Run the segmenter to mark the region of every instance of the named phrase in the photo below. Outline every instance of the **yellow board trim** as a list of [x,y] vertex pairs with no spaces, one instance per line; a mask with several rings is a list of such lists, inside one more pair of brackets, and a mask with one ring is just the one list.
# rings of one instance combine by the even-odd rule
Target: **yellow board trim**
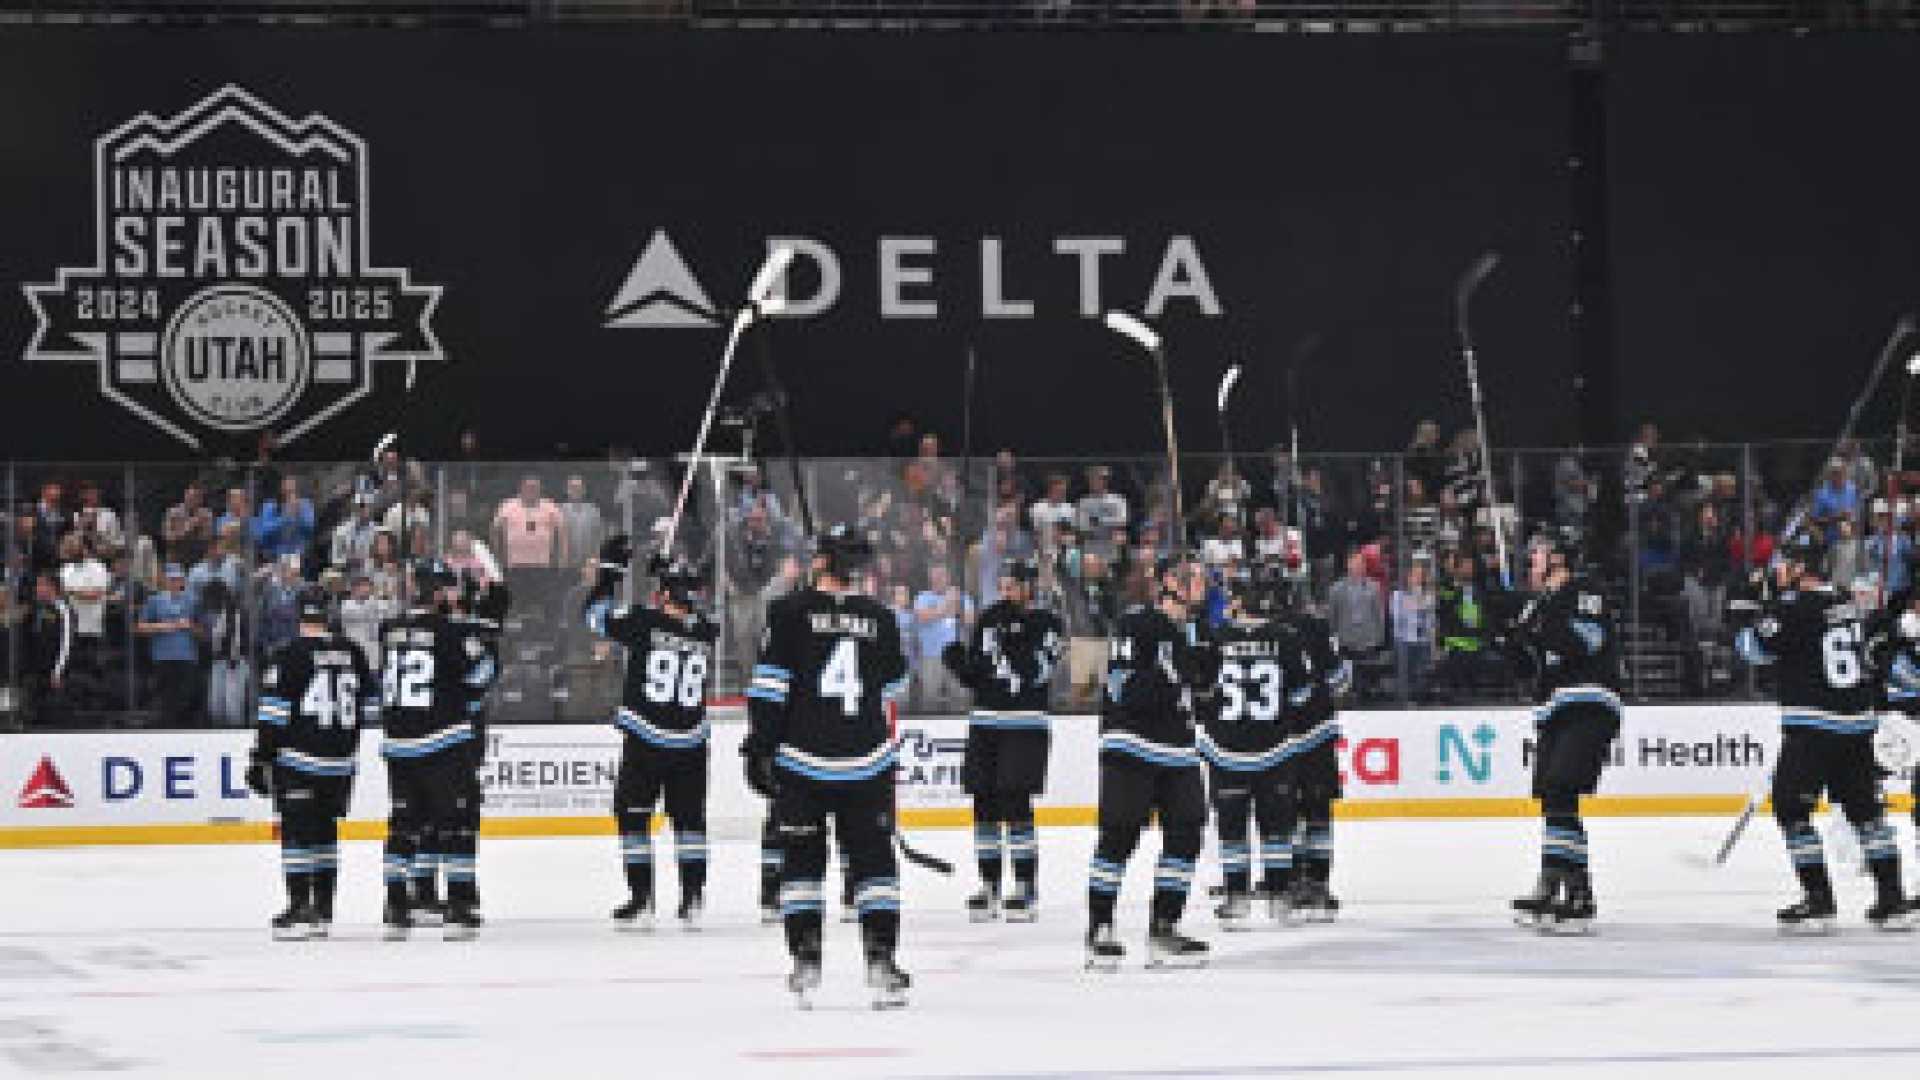
[[[111,845],[256,844],[276,841],[277,829],[270,821],[131,825],[0,827],[0,849]],[[1537,801],[1519,798],[1444,798],[1346,801],[1335,804],[1335,817],[1347,820],[1427,820],[1538,817]],[[1593,817],[1728,816],[1738,813],[1747,801],[1741,795],[1614,795],[1583,799],[1583,813]],[[615,834],[615,821],[610,815],[537,817],[500,817],[484,819],[481,834],[491,837],[596,836]],[[973,823],[969,807],[902,809],[899,816],[903,828],[966,828]],[[1036,823],[1043,826],[1088,826],[1096,823],[1097,810],[1094,806],[1037,807]],[[340,823],[342,840],[381,841],[387,835],[384,821],[347,820]],[[1889,797],[1890,812],[1910,813],[1914,800],[1905,794]]]

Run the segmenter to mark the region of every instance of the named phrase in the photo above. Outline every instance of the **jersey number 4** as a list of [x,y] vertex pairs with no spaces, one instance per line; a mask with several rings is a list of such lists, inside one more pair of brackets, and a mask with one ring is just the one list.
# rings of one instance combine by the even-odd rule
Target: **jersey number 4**
[[860,677],[858,645],[855,639],[848,637],[837,640],[819,679],[819,694],[821,698],[839,698],[844,716],[853,717],[858,715],[865,688]]

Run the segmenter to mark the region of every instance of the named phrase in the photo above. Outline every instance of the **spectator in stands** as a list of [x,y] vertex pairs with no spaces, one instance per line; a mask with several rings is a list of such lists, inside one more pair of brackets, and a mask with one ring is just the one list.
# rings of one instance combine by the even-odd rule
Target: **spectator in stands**
[[1100,534],[1103,545],[1115,529],[1123,529],[1130,523],[1126,498],[1110,489],[1111,471],[1106,465],[1091,465],[1084,471],[1087,489],[1077,503],[1076,524],[1081,533],[1089,537]]
[[1680,565],[1693,635],[1696,640],[1707,640],[1719,637],[1727,601],[1727,588],[1733,577],[1732,534],[1721,517],[1719,508],[1711,501],[1704,501],[1696,509],[1694,526],[1681,544]]
[[1368,575],[1366,555],[1355,549],[1347,557],[1346,576],[1333,584],[1329,592],[1328,620],[1343,652],[1354,663],[1356,695],[1364,697],[1371,688],[1362,684],[1368,664],[1386,647],[1385,604],[1380,584]]
[[1239,518],[1232,512],[1222,510],[1214,520],[1214,530],[1203,539],[1201,546],[1202,559],[1209,567],[1222,568],[1245,562],[1246,550],[1244,540],[1240,533]]
[[1008,503],[1018,506],[1028,505],[1030,492],[1019,468],[1016,456],[1011,449],[1001,449],[995,457],[992,487],[993,503],[997,505]]
[[1442,446],[1442,432],[1439,423],[1431,419],[1422,419],[1416,426],[1416,430],[1407,448],[1404,469],[1408,480],[1417,480],[1428,494],[1441,490],[1447,473],[1447,455]]
[[230,529],[236,527],[244,540],[243,552],[250,557],[258,557],[253,553],[254,541],[253,516],[248,492],[245,488],[236,486],[228,489],[226,494],[225,511],[215,520],[215,536],[220,537],[227,535]]
[[914,638],[915,654],[912,660],[914,703],[917,711],[951,710],[961,705],[963,690],[941,660],[941,653],[948,644],[958,640],[970,611],[970,603],[951,584],[946,566],[936,563],[927,569],[927,587],[915,597],[913,608],[917,630]]
[[216,727],[248,727],[254,720],[251,697],[256,618],[249,605],[244,591],[217,577],[207,582],[197,595],[188,592],[195,632],[204,646],[206,676],[205,693],[207,715]]
[[356,644],[372,669],[378,670],[380,653],[378,631],[381,622],[398,614],[398,606],[393,601],[376,596],[371,578],[366,572],[356,572],[351,578],[349,595],[340,602],[338,615],[342,633]]
[[1401,677],[1400,693],[1407,699],[1416,701],[1425,699],[1428,671],[1432,663],[1435,629],[1436,596],[1431,581],[1431,565],[1429,557],[1417,553],[1411,561],[1404,584],[1392,593],[1390,608],[1397,667]]
[[1271,507],[1263,507],[1254,514],[1254,533],[1251,539],[1251,557],[1261,560],[1283,559],[1289,555],[1288,539],[1277,512]]
[[1038,543],[1050,546],[1052,531],[1062,525],[1072,526],[1078,510],[1068,497],[1069,478],[1065,473],[1055,472],[1048,475],[1044,495],[1030,507],[1028,514],[1029,525]]
[[1576,451],[1569,451],[1562,454],[1555,463],[1553,477],[1554,523],[1563,528],[1584,527],[1597,488]]
[[1017,504],[1005,503],[996,508],[992,525],[981,538],[977,563],[977,587],[975,596],[997,596],[998,580],[1001,568],[1007,561],[1031,558],[1037,551],[1031,535],[1020,527]]
[[300,586],[299,561],[297,556],[284,556],[275,561],[263,575],[257,589],[259,600],[258,632],[260,648],[263,654],[271,652],[295,637],[298,629],[298,593]]
[[[781,558],[778,571],[761,591],[759,604],[754,613],[755,620],[763,620],[767,607],[774,601],[802,586],[804,568],[800,559],[792,554]],[[750,670],[751,664],[757,661],[761,622],[756,621],[754,634],[749,642],[749,650],[741,655],[742,670]],[[912,635],[903,635],[903,642],[910,647],[913,640]]]
[[111,508],[104,506],[102,492],[99,485],[89,480],[79,484],[80,508],[74,519],[74,530],[88,540],[96,552],[118,551],[126,545],[119,515]]
[[350,516],[335,528],[331,537],[329,565],[350,574],[358,571],[365,563],[370,553],[378,528],[372,520],[372,495],[353,496]]
[[1106,638],[1120,610],[1118,588],[1112,577],[1108,561],[1097,553],[1087,553],[1079,560],[1078,573],[1071,576],[1064,591],[1065,611],[1070,635],[1077,636]]
[[1335,566],[1341,551],[1341,536],[1326,496],[1323,472],[1317,467],[1310,467],[1302,473],[1295,502],[1300,514],[1297,526],[1302,532],[1313,597],[1324,596],[1333,579]]
[[[1876,500],[1873,531],[1864,541],[1865,573],[1885,578],[1884,587],[1888,596],[1907,589],[1911,580],[1910,565],[1914,550],[1912,537],[1907,530],[1910,525],[1907,500],[1901,499],[1900,528],[1895,528],[1885,500]],[[1888,560],[1889,533],[1891,535],[1892,559]]]
[[557,504],[543,496],[539,477],[529,474],[523,478],[518,495],[503,502],[496,513],[493,525],[497,549],[505,552],[509,574],[516,569],[564,566],[570,563],[571,554],[567,547],[562,516]]
[[1813,527],[1823,530],[1827,543],[1832,544],[1839,538],[1839,521],[1844,518],[1852,518],[1860,512],[1860,489],[1849,477],[1849,470],[1845,460],[1836,456],[1828,462],[1823,483],[1816,490],[1810,506],[1809,521]]
[[215,546],[209,549],[202,561],[189,571],[188,580],[189,601],[197,610],[202,592],[208,583],[216,579],[223,581],[230,590],[238,596],[249,576],[244,526],[237,522],[228,522],[220,528]]
[[41,486],[39,499],[33,508],[32,547],[38,558],[38,566],[54,566],[60,539],[71,527],[72,519],[66,507],[64,489],[58,481],[48,481]]
[[1642,423],[1634,441],[1629,446],[1622,476],[1626,499],[1630,503],[1646,501],[1651,495],[1661,472],[1661,466],[1657,458],[1660,448],[1660,434],[1656,424]]
[[99,697],[104,655],[106,651],[106,623],[107,603],[113,580],[106,566],[90,552],[78,531],[67,534],[60,543],[60,586],[73,617],[73,646],[67,672],[69,699],[76,708],[101,708]]
[[1237,523],[1243,521],[1252,488],[1239,474],[1231,460],[1223,460],[1207,485],[1200,505],[1193,515],[1197,520],[1213,522],[1230,517]]
[[493,584],[499,580],[499,566],[492,552],[469,532],[463,529],[456,531],[449,537],[445,561],[455,573],[469,577],[483,585]]
[[1753,534],[1743,527],[1735,526],[1729,544],[1729,552],[1733,564],[1743,576],[1753,570],[1766,568],[1771,562],[1775,544],[1773,536],[1764,529]]
[[214,517],[205,504],[205,488],[196,482],[189,483],[183,492],[181,502],[167,509],[162,522],[162,557],[167,561],[190,567],[201,562],[214,543]]
[[54,726],[63,723],[70,713],[67,676],[73,649],[73,612],[61,595],[56,572],[45,569],[34,576],[33,604],[26,620],[22,644],[24,656],[20,669],[27,714],[38,727]]
[[597,553],[607,532],[600,507],[588,499],[585,478],[580,474],[572,474],[566,480],[566,499],[560,509],[565,538],[564,549],[572,561],[581,561]]
[[148,599],[136,627],[136,633],[147,638],[160,709],[162,726],[172,728],[195,727],[193,712],[199,669],[194,633],[193,608],[186,590],[186,574],[178,564],[168,564],[163,571],[164,590]]
[[761,606],[763,593],[776,575],[787,552],[773,528],[769,509],[764,503],[754,502],[748,507],[737,528],[731,529],[726,564],[729,590],[727,615],[734,642],[734,656],[745,657],[753,655],[757,646],[763,612]]
[[1497,663],[1490,648],[1488,598],[1479,580],[1477,559],[1470,553],[1460,552],[1454,555],[1449,565],[1449,580],[1437,590],[1436,627],[1441,655],[1436,674],[1453,697],[1463,698],[1472,694],[1478,682],[1488,678]]
[[398,561],[398,548],[395,536],[389,531],[382,529],[376,531],[369,553],[365,571],[370,581],[375,596],[385,601],[396,602],[401,599],[402,574]]
[[1856,532],[1853,517],[1841,517],[1836,522],[1836,536],[1827,553],[1827,579],[1843,592],[1851,590],[1869,568],[1863,564],[1863,553],[1861,539]]

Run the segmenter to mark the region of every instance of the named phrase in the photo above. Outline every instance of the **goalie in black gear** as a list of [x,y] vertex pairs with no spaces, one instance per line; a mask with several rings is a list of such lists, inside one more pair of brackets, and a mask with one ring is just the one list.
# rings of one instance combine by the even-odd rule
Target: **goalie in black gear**
[[1107,682],[1101,717],[1098,841],[1089,872],[1089,929],[1086,942],[1088,966],[1097,970],[1113,970],[1124,954],[1114,929],[1114,914],[1127,863],[1149,821],[1157,814],[1163,839],[1151,907],[1148,966],[1196,966],[1205,962],[1209,947],[1180,933],[1176,925],[1185,909],[1206,818],[1206,800],[1195,741],[1195,694],[1212,692],[1220,660],[1196,622],[1204,608],[1207,581],[1197,562],[1173,561],[1157,568],[1157,605],[1136,605],[1123,613],[1110,640]]
[[1789,538],[1771,578],[1762,578],[1734,611],[1747,623],[1736,636],[1737,650],[1750,663],[1773,665],[1781,714],[1782,738],[1771,791],[1772,805],[1803,893],[1802,900],[1777,912],[1778,923],[1787,932],[1823,932],[1832,928],[1837,909],[1820,835],[1810,818],[1823,792],[1840,806],[1856,831],[1877,897],[1865,915],[1876,929],[1911,930],[1910,910],[1903,894],[1894,828],[1885,820],[1873,743],[1878,692],[1867,654],[1864,623],[1853,602],[1818,577],[1820,548],[1810,537]]
[[868,541],[847,526],[835,526],[817,541],[825,565],[814,586],[770,606],[763,649],[748,693],[751,731],[742,748],[748,782],[756,792],[774,799],[783,847],[780,905],[788,948],[795,965],[788,984],[805,1005],[820,980],[827,821],[831,817],[848,858],[866,958],[867,978],[877,1008],[904,1004],[908,979],[894,961],[900,926],[900,893],[894,845],[894,775],[899,744],[891,728],[885,703],[904,694],[908,671],[898,625],[888,608],[854,590],[872,554]]
[[689,565],[655,560],[656,591],[652,603],[639,608],[613,605],[633,554],[628,539],[619,535],[609,540],[600,553],[599,578],[583,614],[593,632],[627,649],[625,692],[612,722],[625,736],[613,800],[630,899],[612,913],[617,924],[650,929],[654,920],[654,859],[652,829],[655,806],[661,801],[672,824],[681,895],[677,916],[689,929],[697,923],[702,908],[708,856],[706,829],[709,729],[706,700],[718,628],[698,610],[701,576]]
[[1271,918],[1283,918],[1290,879],[1292,843],[1298,819],[1290,760],[1299,745],[1289,740],[1289,697],[1302,704],[1311,692],[1310,675],[1301,662],[1304,652],[1291,626],[1279,618],[1289,607],[1290,586],[1277,562],[1251,565],[1233,583],[1231,620],[1214,634],[1221,662],[1216,691],[1205,709],[1197,747],[1207,762],[1225,890],[1216,913],[1225,929],[1243,929],[1252,911],[1253,852],[1248,843],[1250,821],[1256,821],[1264,878],[1261,884]]
[[442,851],[439,861],[447,880],[446,936],[457,941],[473,937],[480,925],[475,861],[480,783],[475,769],[483,746],[473,718],[473,705],[494,682],[498,667],[493,648],[480,628],[453,613],[460,581],[443,561],[423,558],[410,568],[415,606],[406,614],[381,624],[382,712],[386,725],[381,752],[387,764],[391,806],[383,868],[387,891],[385,919],[389,939],[405,938],[414,923],[409,877],[420,836],[431,835]]
[[299,636],[270,653],[263,666],[260,681],[257,737],[245,779],[256,795],[271,796],[280,819],[281,862],[289,901],[287,909],[271,921],[275,937],[284,941],[326,936],[332,921],[338,874],[338,820],[346,814],[352,786],[361,725],[379,717],[379,689],[359,648],[350,640],[329,630],[329,599],[315,588],[299,599]]
[[1580,811],[1579,798],[1594,793],[1622,718],[1618,692],[1620,669],[1616,618],[1600,588],[1580,571],[1577,549],[1564,543],[1548,550],[1543,592],[1531,600],[1514,620],[1507,643],[1518,664],[1534,674],[1537,709],[1532,794],[1540,801],[1544,818],[1539,877],[1533,893],[1512,901],[1518,922],[1549,932],[1583,932],[1597,914],[1590,876],[1587,835]]
[[1056,614],[1030,607],[1039,571],[1031,561],[1014,561],[1004,565],[999,580],[1000,599],[983,612],[967,643],[950,643],[941,659],[973,696],[961,784],[973,801],[975,852],[983,889],[967,903],[974,921],[988,921],[1000,914],[1003,861],[1011,864],[1015,888],[1004,904],[1008,921],[1030,921],[1036,916],[1038,856],[1033,801],[1044,790],[1050,745],[1049,700],[1053,676],[1062,655],[1064,628]]

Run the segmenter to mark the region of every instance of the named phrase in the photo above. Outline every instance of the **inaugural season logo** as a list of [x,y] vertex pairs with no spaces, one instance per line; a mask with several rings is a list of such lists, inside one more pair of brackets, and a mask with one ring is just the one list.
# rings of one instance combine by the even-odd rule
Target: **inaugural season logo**
[[95,140],[95,256],[91,266],[61,268],[54,283],[24,287],[38,322],[26,359],[97,363],[103,394],[196,449],[207,432],[275,432],[282,443],[298,439],[370,392],[376,361],[438,362],[444,357],[431,325],[441,287],[412,284],[407,270],[375,267],[369,249],[369,167],[363,140],[322,115],[294,121],[237,86],[226,86],[169,119],[142,114]]

